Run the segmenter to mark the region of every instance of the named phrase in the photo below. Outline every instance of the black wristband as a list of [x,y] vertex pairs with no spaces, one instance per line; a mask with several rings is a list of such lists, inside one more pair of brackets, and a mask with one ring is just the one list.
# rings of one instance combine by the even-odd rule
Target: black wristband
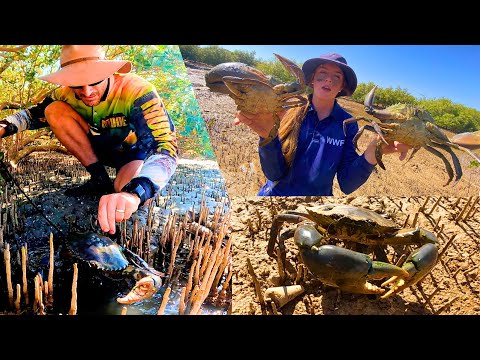
[[2,120],[0,120],[0,127],[2,127],[5,129],[5,133],[4,137],[9,136],[18,132],[18,129],[16,125],[12,124],[6,120],[4,119]]
[[139,206],[142,206],[145,202],[147,200],[155,196],[156,191],[159,187],[154,184],[151,180],[146,177],[138,177],[134,178],[121,189],[122,192],[126,192],[130,193],[135,194],[140,197],[140,202]]

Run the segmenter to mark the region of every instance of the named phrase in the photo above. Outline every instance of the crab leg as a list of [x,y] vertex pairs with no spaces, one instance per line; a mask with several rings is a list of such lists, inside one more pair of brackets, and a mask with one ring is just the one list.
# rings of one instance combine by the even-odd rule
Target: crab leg
[[[276,241],[277,241],[278,234],[282,226],[285,221],[290,222],[295,224],[299,223],[303,221],[308,221],[309,219],[303,215],[295,214],[280,214],[276,216],[273,221],[270,232],[269,240],[267,248],[267,254],[271,257],[276,258],[277,256],[274,250]],[[285,239],[282,238],[281,241],[283,242]]]
[[451,142],[445,144],[459,150],[463,151],[467,153],[473,158],[477,161],[480,162],[480,157],[479,157],[470,150],[464,147]]
[[420,147],[416,147],[418,148],[413,148],[413,149],[407,160],[404,162],[406,163],[410,161],[413,157],[420,149]]
[[[352,241],[363,244],[368,245],[376,245],[380,246],[389,245],[408,245],[412,244],[423,245],[428,243],[437,244],[439,243],[435,234],[423,228],[418,227],[414,229],[401,229],[391,234],[386,234],[385,236],[365,237],[358,237]],[[345,238],[341,237],[342,240],[351,240],[349,237]]]
[[368,118],[361,116],[357,117],[352,117],[347,119],[343,121],[343,127],[344,135],[346,135],[347,134],[346,127],[347,124],[360,121],[360,120],[364,120],[370,122],[371,125],[380,138],[384,143],[388,145],[388,143],[385,139],[383,135],[382,129],[380,127],[376,122]]
[[[307,103],[307,99],[303,96],[299,95],[288,95],[281,100],[281,104],[280,109],[290,108],[302,106],[306,104]],[[295,100],[290,101],[290,100],[295,98]]]
[[[447,183],[443,185],[446,186],[452,181],[454,174],[453,175],[453,170],[450,164],[446,158],[442,153],[435,149],[430,146],[426,146],[425,149],[440,158],[441,158],[445,165],[449,178],[447,182]],[[462,171],[460,166],[457,167],[455,160],[454,162],[456,170],[457,176],[455,181],[458,182],[462,174]],[[457,162],[458,164],[458,160],[457,158]],[[453,155],[452,158],[453,160]]]
[[234,95],[238,97],[242,97],[246,91],[242,91],[248,86],[254,85],[259,86],[264,86],[270,89],[271,87],[268,82],[254,79],[248,79],[231,76],[223,76],[223,81],[227,87]]
[[386,170],[385,166],[382,160],[383,155],[382,150],[382,144],[381,142],[377,142],[375,148],[375,157],[379,166],[384,170]]
[[433,146],[436,146],[441,148],[448,152],[450,155],[455,168],[456,173],[456,177],[455,182],[453,185],[455,186],[458,182],[462,176],[463,174],[462,168],[459,160],[457,156],[449,146],[441,144],[435,144],[434,142]]
[[352,142],[357,150],[358,148],[358,140],[363,133],[365,129],[366,129],[372,132],[376,132],[375,128],[371,125],[364,125],[359,129],[357,133],[354,137]]

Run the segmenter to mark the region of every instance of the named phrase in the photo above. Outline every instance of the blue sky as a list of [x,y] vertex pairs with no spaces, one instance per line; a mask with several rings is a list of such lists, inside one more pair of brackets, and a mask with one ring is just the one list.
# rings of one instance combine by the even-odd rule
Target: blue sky
[[373,82],[381,87],[399,87],[406,90],[412,95],[418,98],[423,97],[429,99],[445,97],[453,102],[476,109],[480,111],[480,45],[313,45],[218,45],[229,50],[255,51],[255,56],[260,59],[269,60],[274,58],[273,53],[277,53],[301,64],[306,60],[328,52],[336,52],[344,56],[351,67],[355,70],[359,82]]

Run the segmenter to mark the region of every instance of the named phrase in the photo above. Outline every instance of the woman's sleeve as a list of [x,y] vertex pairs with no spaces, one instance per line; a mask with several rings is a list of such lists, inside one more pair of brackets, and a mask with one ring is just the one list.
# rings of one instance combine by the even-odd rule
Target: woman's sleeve
[[340,165],[337,171],[337,178],[341,191],[348,194],[356,190],[367,181],[367,180],[376,166],[371,164],[365,159],[364,155],[358,155],[355,149],[352,141],[358,130],[358,123],[352,123],[347,125],[347,135],[345,139],[344,152]]
[[[285,176],[288,170],[284,156],[283,156],[281,143],[278,136],[269,143],[259,148],[259,153],[260,161],[263,172],[267,179],[274,181],[278,180]],[[260,141],[262,140],[260,137]]]

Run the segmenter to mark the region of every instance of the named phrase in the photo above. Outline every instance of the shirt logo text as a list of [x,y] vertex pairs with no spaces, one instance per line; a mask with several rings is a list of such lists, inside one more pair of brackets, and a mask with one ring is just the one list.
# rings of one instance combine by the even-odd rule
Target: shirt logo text
[[343,146],[345,140],[335,139],[331,138],[327,136],[327,141],[326,139],[327,144],[329,144],[337,146]]

